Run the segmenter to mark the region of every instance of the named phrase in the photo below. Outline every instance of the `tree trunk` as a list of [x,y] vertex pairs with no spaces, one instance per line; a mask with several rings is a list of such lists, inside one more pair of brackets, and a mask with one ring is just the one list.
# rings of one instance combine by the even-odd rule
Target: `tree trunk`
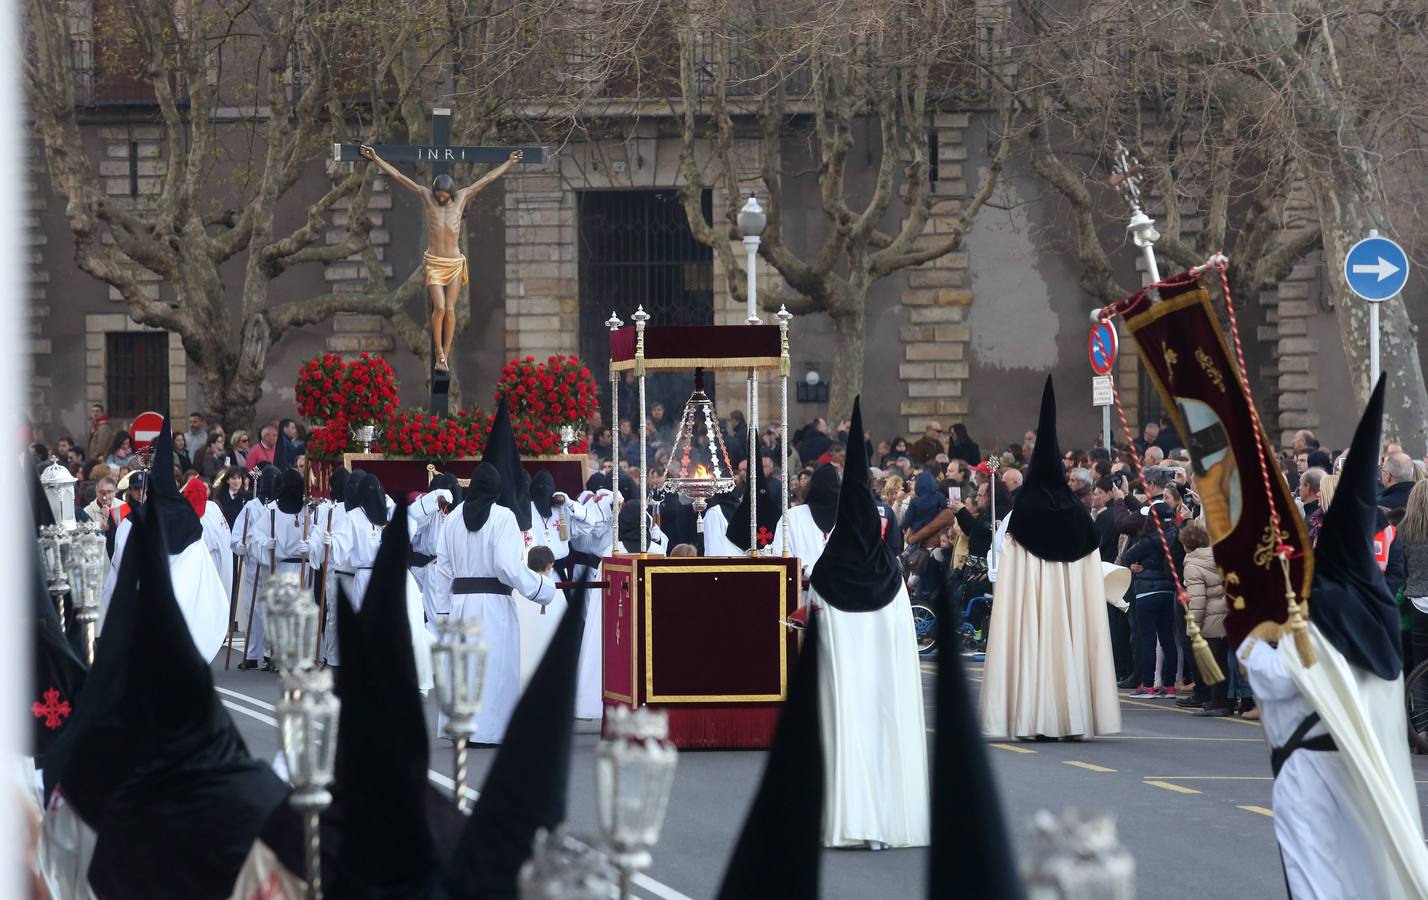
[[854,399],[863,389],[865,343],[865,297],[858,300],[855,311],[845,314],[833,314],[836,338],[830,385],[830,396],[828,417],[833,425],[851,414]]

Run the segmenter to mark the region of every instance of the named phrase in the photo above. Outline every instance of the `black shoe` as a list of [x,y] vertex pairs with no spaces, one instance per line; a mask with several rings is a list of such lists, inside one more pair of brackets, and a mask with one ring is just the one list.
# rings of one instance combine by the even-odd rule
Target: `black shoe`
[[1136,676],[1133,674],[1122,679],[1118,682],[1118,688],[1124,690],[1132,690],[1139,685]]
[[1194,695],[1190,695],[1175,700],[1175,706],[1182,708],[1194,708],[1203,706],[1203,700],[1197,699]]
[[252,670],[258,668],[258,662],[255,660],[250,660],[244,659],[236,668],[239,670]]
[[1207,707],[1196,712],[1192,715],[1199,717],[1230,717],[1233,711],[1229,706],[1223,707]]

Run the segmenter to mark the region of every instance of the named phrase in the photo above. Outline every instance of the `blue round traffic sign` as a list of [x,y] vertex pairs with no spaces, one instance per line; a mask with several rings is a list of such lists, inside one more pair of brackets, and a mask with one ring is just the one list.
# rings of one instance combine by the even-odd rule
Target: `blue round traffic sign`
[[1400,245],[1389,239],[1378,236],[1376,232],[1371,232],[1371,236],[1358,242],[1349,251],[1344,260],[1344,275],[1350,290],[1366,301],[1381,302],[1395,296],[1401,292],[1408,278],[1409,264],[1406,254]]
[[1094,326],[1090,334],[1088,350],[1091,367],[1097,375],[1108,375],[1114,367],[1118,350],[1118,336],[1113,326],[1108,322],[1102,321]]

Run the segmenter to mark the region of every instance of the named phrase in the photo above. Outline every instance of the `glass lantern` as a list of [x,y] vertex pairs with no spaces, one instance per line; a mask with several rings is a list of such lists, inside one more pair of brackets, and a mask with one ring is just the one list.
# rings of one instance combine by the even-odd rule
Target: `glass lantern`
[[521,868],[518,880],[518,889],[520,900],[607,900],[616,893],[618,876],[608,858],[587,841],[574,837],[561,825],[553,833],[539,828],[534,841],[532,857]]
[[313,654],[317,639],[318,608],[309,591],[303,588],[299,573],[277,573],[267,578],[260,599],[263,618],[264,635],[270,656],[281,672],[285,672],[313,666]]
[[58,610],[62,630],[66,627],[63,598],[71,589],[69,581],[73,548],[70,535],[63,526],[59,525],[41,526],[39,540],[42,562],[49,592]]
[[681,494],[693,501],[697,530],[703,532],[703,516],[708,500],[717,494],[733,490],[736,482],[712,400],[705,394],[702,369],[696,369],[695,389],[685,407],[666,471],[664,491]]
[[52,512],[55,522],[65,528],[73,528],[76,522],[75,505],[75,494],[78,481],[55,457],[50,457],[50,463],[41,474],[39,478],[44,494]]
[[1136,895],[1135,860],[1119,841],[1114,821],[1109,815],[1083,816],[1071,810],[1058,817],[1045,809],[1033,815],[1032,830],[1036,846],[1031,856],[1023,863],[1022,874],[1027,900],[1132,900]]
[[668,740],[668,715],[644,706],[633,711],[625,706],[609,706],[605,714],[606,737],[596,748],[597,818],[602,835],[613,849],[615,863],[624,874],[647,867],[652,862],[649,850],[658,840],[670,797],[678,752]]
[[70,578],[71,586],[70,594],[77,618],[83,625],[87,662],[93,664],[95,630],[101,609],[103,588],[109,565],[104,535],[92,524],[81,524],[72,535],[72,545]]
[[447,732],[453,736],[464,735],[469,737],[475,731],[475,717],[479,708],[487,647],[480,639],[480,622],[447,615],[438,625],[437,641],[432,649],[433,674],[439,708],[447,719]]
[[331,803],[331,796],[327,790],[334,776],[340,701],[333,692],[332,671],[324,669],[291,670],[288,674],[292,689],[278,707],[279,726],[285,759],[295,791],[292,802],[298,809],[321,808]]

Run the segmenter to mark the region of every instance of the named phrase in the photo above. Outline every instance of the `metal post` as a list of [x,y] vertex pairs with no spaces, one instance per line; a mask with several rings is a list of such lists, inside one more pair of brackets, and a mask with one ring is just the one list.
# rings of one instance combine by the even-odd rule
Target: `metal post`
[[469,737],[464,734],[456,736],[454,749],[455,753],[454,766],[454,788],[457,800],[458,810],[464,814],[468,813],[470,805],[466,795],[468,745]]
[[742,238],[742,242],[746,250],[747,255],[746,272],[747,279],[746,283],[747,311],[746,324],[755,325],[762,324],[757,312],[757,282],[756,265],[757,253],[762,239],[757,235],[750,235]]
[[[759,557],[757,503],[757,479],[761,477],[761,459],[758,449],[757,443],[752,443],[748,459],[747,488],[750,501],[750,557]],[[754,370],[750,368],[748,376],[749,393],[751,398],[749,416],[749,434],[752,442],[758,434],[758,387]]]
[[1114,462],[1113,442],[1111,435],[1111,419],[1109,406],[1102,406],[1102,420],[1103,434],[1102,441],[1104,449],[1112,455],[1112,461]]
[[1371,378],[1370,383],[1370,388],[1377,385],[1380,375],[1381,364],[1380,359],[1380,322],[1379,303],[1372,301],[1369,305],[1369,345]]
[[[610,373],[611,425],[614,429],[612,439],[611,507],[612,511],[610,556],[614,556],[618,550],[618,518],[621,497],[618,489],[620,470],[619,465],[622,459],[619,443],[619,391],[620,375],[613,369],[613,358]],[[623,327],[623,321],[613,313],[605,323],[612,333]]]
[[[647,445],[646,376],[644,366],[644,334],[646,323],[650,317],[640,305],[633,317],[636,327],[636,357],[635,361],[638,384],[640,425],[639,430],[640,448],[640,478],[639,483],[640,523],[640,553],[646,553],[648,549],[648,511],[645,507],[647,495]],[[618,532],[618,519],[615,527]]]
[[322,900],[320,848],[320,808],[312,808],[304,811],[304,820],[306,839],[306,867],[308,878],[308,900]]
[[790,554],[790,531],[787,520],[789,501],[788,440],[789,420],[788,390],[790,363],[788,334],[792,314],[787,311],[786,306],[781,306],[776,316],[779,322],[781,334],[781,425],[779,437],[781,481],[782,485],[781,514],[783,522],[781,556],[787,558]]

